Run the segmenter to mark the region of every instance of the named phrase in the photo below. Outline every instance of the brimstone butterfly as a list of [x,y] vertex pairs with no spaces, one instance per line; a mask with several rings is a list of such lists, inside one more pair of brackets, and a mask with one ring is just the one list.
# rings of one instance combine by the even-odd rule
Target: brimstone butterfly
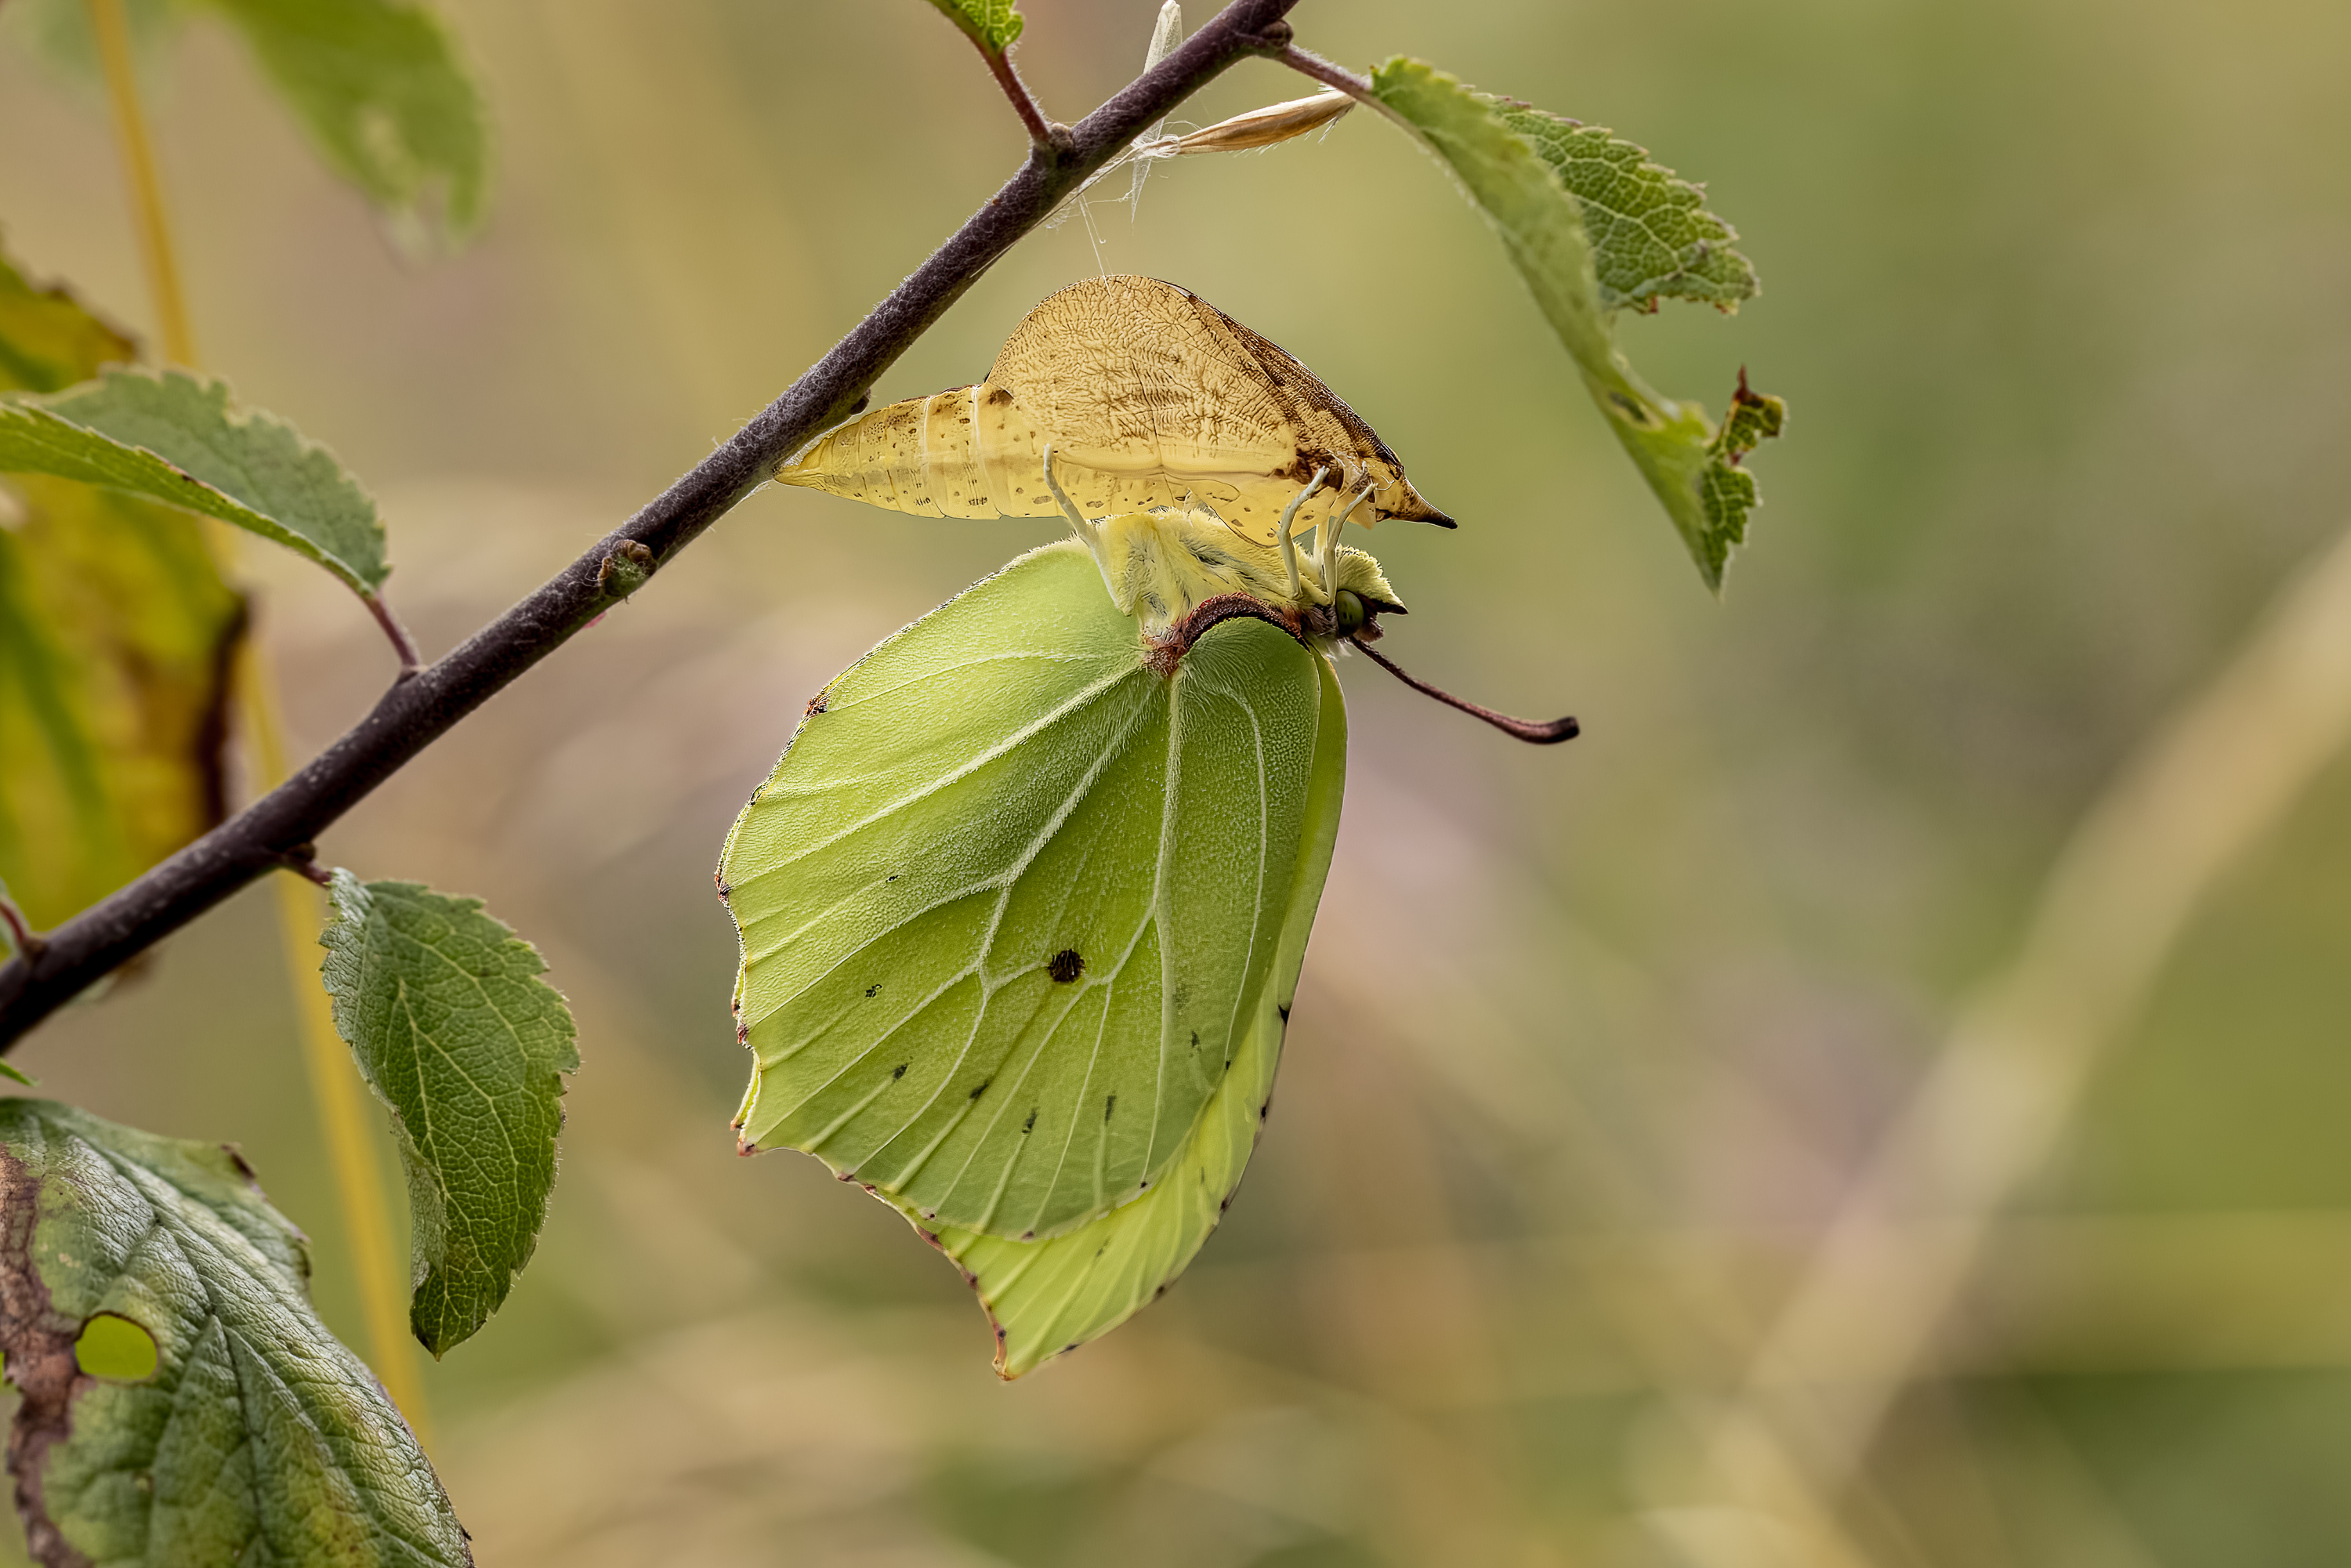
[[[1339,820],[1347,727],[1332,657],[1343,643],[1372,653],[1379,614],[1403,610],[1373,558],[1336,543],[1342,520],[1381,494],[1417,499],[1384,446],[1385,473],[1357,458],[1316,465],[1253,536],[1200,500],[1091,517],[1070,493],[1104,471],[1061,459],[1056,429],[1040,429],[1027,485],[1067,517],[1077,538],[1030,552],[883,643],[812,699],[787,751],[729,833],[717,878],[742,939],[734,1011],[754,1072],[736,1124],[743,1150],[797,1147],[893,1205],[964,1270],[995,1326],[998,1371],[1011,1378],[1109,1330],[1165,1289],[1197,1254],[1238,1186],[1262,1121]],[[1529,726],[1411,683],[1527,740],[1567,739],[1575,721]],[[1294,525],[1337,465],[1343,481],[1302,556]],[[893,505],[910,498],[886,463],[842,491]]]

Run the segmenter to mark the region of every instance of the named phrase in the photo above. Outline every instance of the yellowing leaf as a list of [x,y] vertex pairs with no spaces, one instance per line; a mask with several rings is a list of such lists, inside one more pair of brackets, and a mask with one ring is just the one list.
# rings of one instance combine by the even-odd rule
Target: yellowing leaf
[[15,529],[0,529],[0,876],[37,929],[54,925],[134,877],[219,821],[225,806],[223,764],[229,667],[246,622],[242,601],[221,581],[191,518],[131,498],[49,478],[16,482],[27,517]]
[[130,337],[90,312],[61,287],[37,288],[0,256],[0,391],[53,392],[91,377],[104,364],[135,360],[137,346]]
[[[1746,517],[1756,503],[1755,481],[1736,465],[1743,450],[1721,440],[1698,403],[1668,400],[1641,382],[1614,342],[1582,207],[1554,168],[1492,99],[1422,62],[1398,57],[1376,69],[1373,85],[1383,103],[1411,125],[1453,172],[1493,223],[1507,250],[1625,449],[1666,508],[1708,587],[1719,590],[1729,552],[1744,539]],[[1750,417],[1748,433],[1776,434],[1785,412],[1776,400],[1746,394],[1772,412]],[[1659,290],[1688,273],[1687,267],[1656,283]]]
[[41,1561],[143,1565],[270,1563],[308,1568],[457,1568],[471,1562],[464,1533],[414,1437],[364,1364],[327,1333],[308,1301],[308,1258],[301,1234],[269,1205],[235,1154],[221,1145],[155,1137],[48,1101],[0,1100],[0,1341],[10,1381],[23,1396],[8,1452],[31,1553]]
[[998,57],[1020,36],[1026,24],[1013,0],[929,0],[934,6],[950,19],[987,55]]
[[[225,804],[222,770],[229,667],[245,623],[243,601],[220,580],[192,517],[171,508],[51,477],[19,478],[0,498],[10,515],[0,526],[0,876],[37,928],[55,925],[135,876],[219,821]],[[132,346],[57,289],[36,289],[0,257],[0,377],[35,392],[83,380]]]

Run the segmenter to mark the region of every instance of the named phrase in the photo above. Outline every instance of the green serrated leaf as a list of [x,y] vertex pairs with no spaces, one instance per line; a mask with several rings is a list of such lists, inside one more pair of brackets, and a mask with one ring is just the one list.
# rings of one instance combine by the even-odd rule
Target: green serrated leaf
[[413,1332],[436,1357],[474,1333],[500,1304],[532,1253],[552,1186],[565,1075],[579,1068],[572,1019],[560,995],[537,977],[546,968],[535,950],[472,899],[447,896],[410,882],[361,883],[340,869],[334,875],[323,974],[337,1025],[371,1088],[392,1111],[412,1197]]
[[50,1101],[0,1100],[0,1340],[9,1379],[24,1396],[8,1454],[32,1555],[40,1560],[177,1568],[183,1564],[458,1565],[471,1563],[463,1531],[414,1437],[362,1363],[324,1330],[308,1301],[308,1260],[301,1234],[270,1206],[232,1149],[138,1133]]
[[1021,34],[1026,24],[1014,0],[929,0],[934,6],[950,19],[987,55],[999,57]]
[[1414,128],[1453,171],[1496,226],[1509,253],[1625,447],[1665,507],[1709,588],[1719,591],[1729,554],[1744,538],[1746,517],[1756,504],[1755,482],[1737,465],[1698,404],[1666,399],[1639,381],[1614,342],[1590,242],[1576,199],[1527,137],[1510,126],[1493,100],[1423,62],[1398,57],[1375,69],[1373,85],[1383,103]]
[[85,308],[63,287],[37,287],[0,255],[0,391],[51,392],[92,377],[104,364],[132,361],[137,356],[136,341]]
[[[113,890],[220,821],[225,802],[223,762],[230,665],[245,624],[244,602],[220,578],[193,518],[174,509],[55,478],[31,476],[0,496],[13,515],[0,530],[0,874],[35,927],[50,927]],[[82,380],[131,345],[58,289],[35,289],[0,257],[0,372],[34,390]]]
[[273,415],[234,406],[225,383],[172,370],[159,373],[120,369],[105,371],[98,381],[38,402],[0,402],[0,472],[46,474],[138,494],[235,525],[291,549],[323,566],[363,596],[371,596],[389,574],[383,529],[371,500],[330,453]]
[[1575,199],[1592,247],[1602,308],[1654,307],[1656,298],[1674,298],[1710,304],[1728,311],[1760,290],[1750,261],[1730,246],[1736,230],[1705,207],[1703,190],[1649,161],[1647,151],[1601,128],[1586,126],[1520,101],[1487,97],[1503,123],[1526,139]]
[[437,194],[441,226],[448,238],[463,237],[479,224],[487,183],[488,140],[483,99],[448,32],[430,9],[410,0],[198,0],[239,29],[265,74],[307,128],[328,165],[401,224],[430,228],[428,209]]

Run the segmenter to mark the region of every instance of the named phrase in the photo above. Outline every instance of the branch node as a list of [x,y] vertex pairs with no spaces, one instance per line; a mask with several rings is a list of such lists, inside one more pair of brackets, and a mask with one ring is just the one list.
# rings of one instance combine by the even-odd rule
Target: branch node
[[643,543],[626,539],[601,560],[596,583],[601,593],[614,599],[626,600],[650,579],[657,566],[653,552]]
[[306,841],[281,852],[275,857],[279,865],[322,887],[330,886],[332,882],[331,872],[317,863],[315,844]]

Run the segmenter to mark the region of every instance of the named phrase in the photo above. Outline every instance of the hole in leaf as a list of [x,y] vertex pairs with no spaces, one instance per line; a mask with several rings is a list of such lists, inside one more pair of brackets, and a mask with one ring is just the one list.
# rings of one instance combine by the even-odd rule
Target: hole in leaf
[[130,1319],[110,1312],[99,1312],[88,1320],[74,1347],[77,1364],[85,1375],[120,1381],[141,1382],[153,1375],[160,1363],[157,1343],[149,1331]]

